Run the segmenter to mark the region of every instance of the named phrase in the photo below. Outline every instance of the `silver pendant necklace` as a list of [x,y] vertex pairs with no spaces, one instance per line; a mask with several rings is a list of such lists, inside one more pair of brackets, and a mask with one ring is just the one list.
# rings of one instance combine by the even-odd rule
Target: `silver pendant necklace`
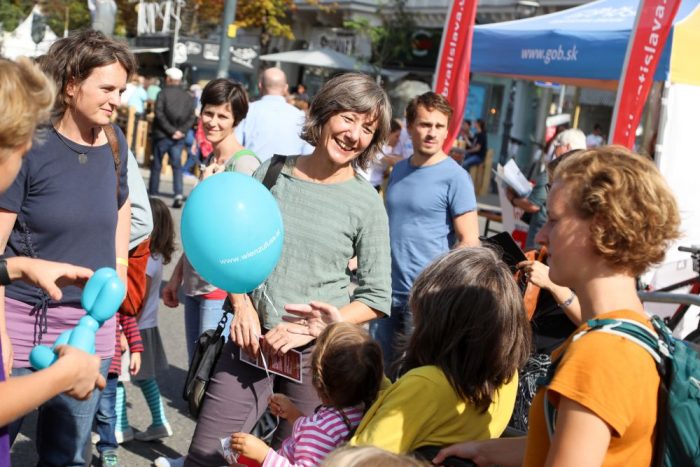
[[81,151],[77,150],[70,145],[66,140],[58,131],[55,127],[53,129],[60,141],[70,150],[77,154],[79,164],[83,165],[88,162],[88,154],[94,146],[96,138],[94,134],[94,129],[92,130],[93,136],[93,143],[87,151]]

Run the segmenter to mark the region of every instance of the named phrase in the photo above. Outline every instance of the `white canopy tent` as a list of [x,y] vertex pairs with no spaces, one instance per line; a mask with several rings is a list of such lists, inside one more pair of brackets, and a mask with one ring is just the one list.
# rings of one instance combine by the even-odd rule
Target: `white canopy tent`
[[262,55],[260,59],[266,61],[275,62],[290,63],[305,66],[310,66],[335,69],[349,71],[360,71],[370,73],[374,71],[372,66],[361,62],[355,58],[329,48],[323,48],[312,50],[295,50],[277,53]]
[[271,62],[287,63],[304,66],[324,68],[347,71],[355,71],[375,75],[380,74],[393,81],[407,75],[407,72],[382,69],[378,70],[371,65],[363,62],[354,57],[342,53],[329,48],[320,48],[322,49],[302,50],[296,50],[264,55],[260,56],[260,60]]
[[58,38],[49,26],[45,26],[45,34],[43,39],[39,44],[35,44],[32,38],[32,29],[33,19],[35,14],[42,15],[39,8],[36,4],[30,13],[14,31],[4,33],[2,39],[2,47],[0,51],[0,55],[10,59],[14,59],[19,56],[33,57],[41,55],[47,52],[52,43]]

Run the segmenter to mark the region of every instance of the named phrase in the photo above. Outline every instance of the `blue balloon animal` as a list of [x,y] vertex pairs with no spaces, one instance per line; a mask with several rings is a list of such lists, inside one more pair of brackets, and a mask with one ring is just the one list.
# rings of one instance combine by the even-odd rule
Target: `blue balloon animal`
[[95,272],[85,285],[81,298],[82,307],[87,311],[87,315],[81,318],[75,328],[63,332],[57,339],[52,348],[42,345],[35,346],[30,353],[29,359],[32,366],[38,370],[46,368],[55,362],[58,358],[53,349],[57,346],[66,344],[92,354],[95,352],[95,337],[98,329],[117,312],[124,298],[126,291],[125,285],[118,276],[116,271],[111,268],[101,268]]

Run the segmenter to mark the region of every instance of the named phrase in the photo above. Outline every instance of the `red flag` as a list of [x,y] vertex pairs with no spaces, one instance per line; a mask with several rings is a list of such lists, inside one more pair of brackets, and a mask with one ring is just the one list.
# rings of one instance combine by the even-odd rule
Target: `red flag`
[[447,18],[443,33],[439,57],[433,87],[436,93],[441,94],[446,97],[453,109],[453,116],[450,123],[448,137],[443,147],[444,152],[448,153],[451,148],[460,128],[465,108],[469,84],[469,74],[471,58],[471,48],[477,4],[477,0],[454,0]]
[[663,50],[681,0],[640,0],[640,5],[628,46],[625,61],[619,82],[610,140],[614,144],[619,144],[632,149],[635,141],[635,133],[639,123],[644,105],[649,94],[658,62]]

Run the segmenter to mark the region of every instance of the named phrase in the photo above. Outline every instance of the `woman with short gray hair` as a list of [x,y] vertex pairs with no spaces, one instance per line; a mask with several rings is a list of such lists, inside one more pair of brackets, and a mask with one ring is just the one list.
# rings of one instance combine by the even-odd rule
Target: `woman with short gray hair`
[[[274,383],[274,390],[287,396],[303,414],[310,415],[321,403],[312,387],[309,357],[314,347],[314,339],[305,319],[296,319],[292,313],[300,309],[326,313],[344,321],[363,323],[389,313],[391,292],[388,223],[382,200],[372,186],[355,174],[355,168],[366,167],[380,149],[388,134],[391,109],[386,94],[369,76],[351,73],[332,78],[321,89],[312,103],[302,137],[316,147],[310,156],[287,156],[271,192],[279,204],[285,227],[285,243],[279,263],[263,285],[250,295],[233,295],[234,319],[231,326],[231,339],[225,346],[208,390],[185,464],[198,466],[221,465],[225,462],[220,440],[235,432],[249,432],[264,411]],[[241,354],[258,355],[260,344],[265,349],[281,355],[294,348],[302,354],[302,383],[271,375],[241,361]],[[358,286],[350,297],[350,273],[347,262],[354,256],[358,257]],[[277,444],[291,432],[291,426],[283,419],[272,443]],[[262,165],[253,176],[263,181],[274,158]]]

